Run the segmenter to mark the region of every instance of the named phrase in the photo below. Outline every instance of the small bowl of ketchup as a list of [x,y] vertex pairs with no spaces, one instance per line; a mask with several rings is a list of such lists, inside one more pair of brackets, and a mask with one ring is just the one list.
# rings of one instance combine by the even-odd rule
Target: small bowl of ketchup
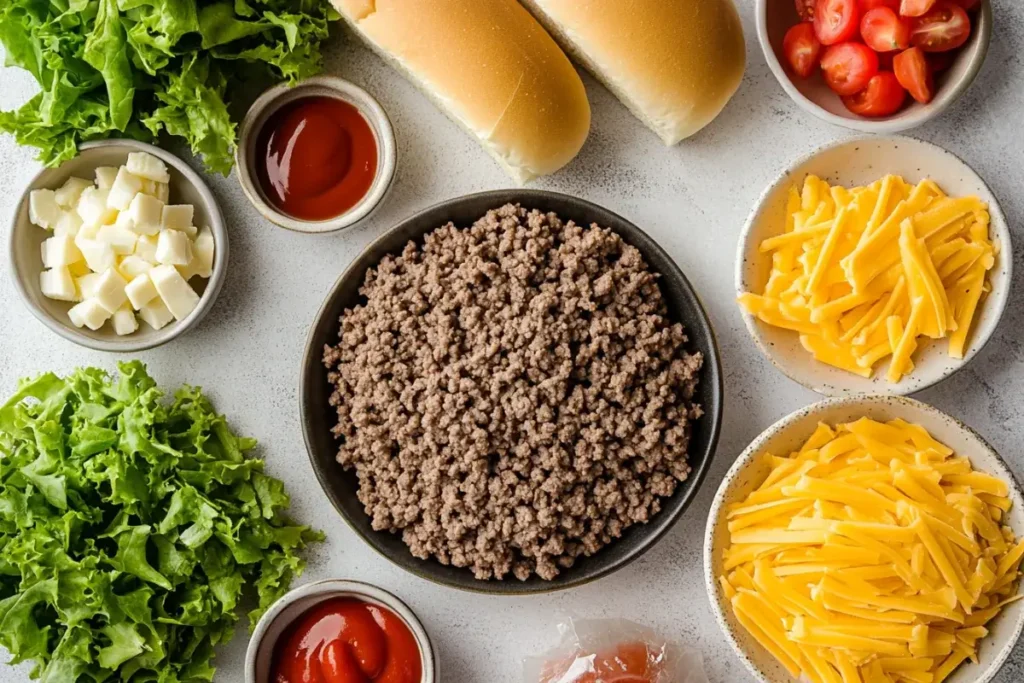
[[361,88],[340,78],[322,76],[308,79],[293,87],[282,85],[268,89],[255,101],[242,122],[236,154],[236,164],[243,191],[263,216],[280,227],[307,233],[331,232],[355,225],[369,216],[382,201],[392,183],[397,161],[395,137],[388,117],[377,101]]
[[401,600],[384,590],[361,582],[344,580],[324,580],[299,587],[279,599],[261,618],[254,631],[248,647],[245,666],[245,683],[435,683],[440,680],[435,656],[429,637],[417,617]]

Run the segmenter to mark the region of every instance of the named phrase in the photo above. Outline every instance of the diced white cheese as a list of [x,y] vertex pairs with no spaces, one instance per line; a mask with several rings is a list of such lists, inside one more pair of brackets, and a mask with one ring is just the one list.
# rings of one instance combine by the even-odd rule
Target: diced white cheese
[[78,297],[75,283],[67,267],[62,266],[40,272],[40,288],[43,295],[51,299],[66,301],[76,301]]
[[107,203],[109,207],[122,211],[126,210],[130,205],[134,197],[142,191],[142,179],[129,172],[125,167],[121,167],[109,192]]
[[162,264],[187,266],[192,258],[191,241],[185,233],[178,230],[165,229],[160,232],[157,243],[156,256],[158,263]]
[[140,258],[154,265],[158,263],[156,256],[157,236],[140,236],[137,242],[134,254]]
[[121,255],[133,254],[138,235],[132,231],[115,224],[102,226],[98,231],[95,239],[110,245],[116,254]]
[[108,208],[107,203],[109,190],[90,187],[83,190],[76,208],[77,212],[85,225],[98,226],[115,222],[117,215],[117,209]]
[[31,190],[29,197],[29,213],[30,221],[35,225],[45,229],[49,229],[55,226],[61,215],[61,209],[56,200],[55,191],[47,189]]
[[110,189],[113,185],[119,170],[117,167],[97,167],[95,171],[95,178],[96,186],[100,189]]
[[89,274],[92,272],[88,265],[83,259],[68,266],[69,271],[73,277],[78,278]]
[[193,244],[193,260],[191,264],[194,273],[203,278],[211,278],[215,253],[215,246],[212,232],[209,227],[204,227],[198,234]]
[[89,180],[77,177],[70,177],[59,189],[55,191],[55,199],[59,206],[65,209],[71,209],[75,207],[83,190],[88,187],[91,187],[93,183]]
[[127,298],[125,291],[128,282],[112,267],[102,273],[101,278],[97,281],[93,298],[112,314],[126,302]]
[[137,176],[158,182],[165,183],[169,183],[170,177],[167,168],[163,161],[152,155],[144,152],[135,152],[128,155],[126,166],[127,170]]
[[113,224],[121,228],[134,232],[134,221],[128,211],[120,211],[117,218]]
[[83,223],[74,237],[76,244],[82,239],[95,239],[100,226],[96,225],[87,225]]
[[112,320],[115,333],[119,336],[123,336],[131,334],[138,329],[138,323],[134,311],[127,303],[114,313]]
[[97,273],[101,273],[113,267],[116,262],[116,257],[113,249],[109,244],[92,239],[84,238],[80,235],[74,240],[90,269]]
[[151,279],[146,272],[137,276],[129,282],[125,289],[126,294],[131,305],[138,311],[158,297],[158,293]]
[[89,273],[75,278],[75,283],[79,293],[84,300],[95,296],[99,282],[101,281],[102,275],[99,273]]
[[190,238],[195,236],[196,230],[193,223],[194,206],[183,203],[182,205],[165,205],[162,214],[162,228],[182,231],[189,235]]
[[55,235],[67,235],[73,237],[78,233],[83,224],[83,222],[77,211],[72,208],[71,210],[63,211],[56,223],[53,229]]
[[111,314],[94,299],[86,298],[85,300],[71,308],[68,313],[70,319],[75,326],[80,328],[84,326],[94,331],[99,329],[110,318]]
[[71,237],[67,235],[50,237],[41,244],[41,254],[44,268],[54,268],[62,266],[67,266],[82,260],[83,256]]
[[134,255],[129,255],[121,258],[118,266],[118,270],[129,282],[139,275],[148,272],[154,265]]
[[139,235],[155,235],[161,230],[162,211],[165,205],[158,199],[141,193],[135,195],[127,211],[130,218],[133,222],[133,230]]
[[177,320],[181,320],[188,316],[197,305],[200,298],[188,283],[172,265],[161,265],[152,269],[149,274],[160,297]]
[[169,199],[169,184],[154,181],[147,179],[143,179],[143,192],[146,194],[161,200],[162,202],[167,203]]
[[155,330],[161,329],[174,319],[173,315],[160,297],[156,297],[150,302],[139,309],[139,316],[149,325]]

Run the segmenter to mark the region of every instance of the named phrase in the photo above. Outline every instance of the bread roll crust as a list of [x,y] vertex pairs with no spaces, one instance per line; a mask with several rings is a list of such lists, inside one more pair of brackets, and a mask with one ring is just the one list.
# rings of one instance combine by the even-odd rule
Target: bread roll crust
[[342,16],[380,54],[409,77],[452,118],[480,139],[485,148],[520,182],[555,171],[575,157],[589,133],[590,109],[582,81],[563,51],[531,15],[514,0],[332,0]]
[[732,0],[521,0],[569,53],[626,104],[631,111],[670,145],[694,134],[716,118],[740,85],[745,67],[745,45],[741,22]]

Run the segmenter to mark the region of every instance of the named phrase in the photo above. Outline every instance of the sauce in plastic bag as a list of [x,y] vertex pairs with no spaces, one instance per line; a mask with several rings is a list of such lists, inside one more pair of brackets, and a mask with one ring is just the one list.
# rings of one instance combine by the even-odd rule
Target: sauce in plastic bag
[[661,672],[660,664],[663,659],[662,652],[653,652],[643,642],[626,642],[610,648],[591,653],[581,652],[564,660],[546,665],[540,683],[656,683]]

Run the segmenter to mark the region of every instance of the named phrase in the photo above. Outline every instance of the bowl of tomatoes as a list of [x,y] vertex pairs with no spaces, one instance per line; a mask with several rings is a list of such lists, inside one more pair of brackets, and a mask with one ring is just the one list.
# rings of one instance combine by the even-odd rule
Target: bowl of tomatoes
[[990,0],[757,0],[757,30],[768,64],[788,94],[804,109],[830,123],[865,132],[892,133],[912,129],[939,115],[966,91],[980,70],[988,51],[993,23]]

